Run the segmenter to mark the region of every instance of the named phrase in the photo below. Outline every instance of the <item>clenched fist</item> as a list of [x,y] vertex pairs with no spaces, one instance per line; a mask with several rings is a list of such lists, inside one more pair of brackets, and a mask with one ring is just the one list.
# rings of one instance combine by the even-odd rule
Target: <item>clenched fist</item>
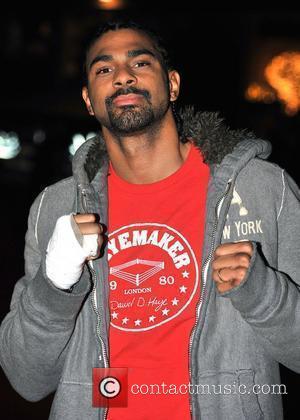
[[57,221],[52,236],[49,241],[46,256],[46,272],[47,276],[57,288],[64,289],[70,289],[80,278],[85,262],[98,257],[103,241],[102,235],[103,231],[101,224],[97,222],[97,216],[93,214],[81,214],[77,215],[69,214],[60,217]]
[[253,252],[253,246],[251,242],[247,241],[241,241],[243,242],[231,243],[226,243],[218,246],[215,251],[212,265],[213,271],[212,275],[213,279],[216,283],[217,288],[220,293],[226,292],[239,285],[244,279],[248,270]]
[[[80,232],[83,237],[81,238],[76,235],[78,241],[79,241],[83,248],[89,253],[87,259],[88,260],[94,259],[98,257],[101,247],[103,243],[103,239],[102,232],[103,234],[103,229],[101,224],[97,222],[97,217],[95,214],[88,213],[84,214],[73,215],[73,218]],[[75,231],[75,235],[76,234],[76,230],[73,225]]]

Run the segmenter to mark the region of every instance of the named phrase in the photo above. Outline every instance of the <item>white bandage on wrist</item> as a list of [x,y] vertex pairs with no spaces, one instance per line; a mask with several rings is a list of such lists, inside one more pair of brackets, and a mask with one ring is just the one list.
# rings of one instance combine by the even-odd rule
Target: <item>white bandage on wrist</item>
[[83,244],[82,246],[85,252],[87,253],[88,257],[96,257],[98,252],[98,234],[91,234],[87,235],[83,235]]
[[[57,287],[63,289],[68,289],[74,285],[79,280],[86,258],[92,256],[96,256],[98,251],[97,234],[86,235],[82,235],[73,217],[73,214],[63,216],[58,219],[52,236],[48,243],[46,259],[46,272],[47,276],[53,283]],[[88,237],[93,237],[91,238],[85,239]]]

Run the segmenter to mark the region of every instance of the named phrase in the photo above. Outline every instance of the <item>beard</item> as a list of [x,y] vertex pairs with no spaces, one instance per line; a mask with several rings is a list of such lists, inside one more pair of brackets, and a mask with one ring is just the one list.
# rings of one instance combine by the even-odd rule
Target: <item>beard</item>
[[[129,134],[141,131],[154,124],[157,119],[155,115],[154,110],[149,106],[138,107],[133,105],[128,105],[121,108],[121,110],[108,110],[108,113],[111,129],[115,132],[119,134]],[[161,113],[159,111],[159,118]]]
[[[146,91],[139,90],[135,88],[129,88],[125,91],[119,91],[111,97],[106,100],[106,104],[109,123],[107,128],[111,129],[116,134],[120,136],[128,135],[139,132],[154,126],[161,120],[166,113],[169,107],[169,102],[167,99],[161,102],[158,106],[154,107],[151,102],[150,94]],[[135,93],[143,95],[145,99],[145,105],[127,105],[120,107],[115,107],[113,104],[113,99],[121,94],[125,94],[128,93]]]

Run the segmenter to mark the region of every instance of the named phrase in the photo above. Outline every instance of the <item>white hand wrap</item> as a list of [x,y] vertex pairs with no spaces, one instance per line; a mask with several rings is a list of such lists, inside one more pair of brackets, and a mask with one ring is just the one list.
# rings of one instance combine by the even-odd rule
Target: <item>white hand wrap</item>
[[53,283],[57,287],[61,289],[68,289],[74,285],[79,280],[85,261],[87,257],[93,257],[97,255],[98,249],[98,234],[82,235],[74,219],[72,214],[63,216],[58,219],[52,236],[48,243],[46,259],[46,272],[47,276]]

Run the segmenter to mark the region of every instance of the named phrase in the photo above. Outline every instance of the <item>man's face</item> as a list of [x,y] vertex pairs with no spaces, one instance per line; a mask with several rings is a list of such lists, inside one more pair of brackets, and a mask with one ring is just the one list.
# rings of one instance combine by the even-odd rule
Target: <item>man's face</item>
[[163,70],[158,58],[158,54],[154,48],[150,39],[140,32],[129,29],[122,29],[117,31],[110,31],[101,36],[91,47],[87,57],[87,63],[88,87],[83,88],[83,96],[90,114],[95,116],[102,126],[119,135],[124,135],[142,131],[163,118],[169,107],[171,82]]

